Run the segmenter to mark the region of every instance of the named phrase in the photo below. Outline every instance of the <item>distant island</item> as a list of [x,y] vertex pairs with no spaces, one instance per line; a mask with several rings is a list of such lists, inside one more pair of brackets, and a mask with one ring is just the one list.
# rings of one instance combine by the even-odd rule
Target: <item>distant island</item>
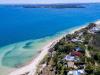
[[10,4],[4,5],[1,6],[8,6],[17,7],[30,8],[86,8],[85,5],[85,3],[78,4],[74,3],[76,4],[25,4],[19,5],[21,4],[16,4],[8,5]]
[[37,5],[23,5],[24,8],[84,8],[86,7],[80,4],[39,4]]

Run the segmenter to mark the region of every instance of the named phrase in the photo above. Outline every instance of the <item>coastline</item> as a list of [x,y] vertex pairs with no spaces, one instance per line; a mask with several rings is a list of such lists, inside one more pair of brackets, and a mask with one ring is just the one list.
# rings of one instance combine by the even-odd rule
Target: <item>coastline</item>
[[[81,29],[77,31],[72,34],[69,34],[64,37],[52,48],[50,50],[48,54],[45,58],[42,63],[40,63],[38,67],[37,72],[35,75],[37,74],[42,75],[64,75],[62,74],[69,75],[74,75],[75,72],[76,75],[80,74],[84,75],[89,74],[95,74],[93,75],[99,74],[100,66],[99,67],[100,62],[99,58],[100,57],[99,53],[100,55],[99,49],[100,45],[99,41],[100,43],[100,21],[96,21],[98,22],[93,22],[89,23],[86,27]],[[99,57],[98,58],[99,59],[95,59],[95,56]],[[95,53],[96,52],[98,53]]]
[[[29,74],[27,75],[35,75],[37,68],[37,67],[39,64],[48,53],[48,50],[52,47],[61,39],[65,36],[65,35],[74,33],[74,32],[79,30],[87,26],[87,24],[85,25],[80,26],[70,29],[68,33],[66,31],[66,34],[64,30],[64,35],[60,36],[57,38],[53,40],[41,49],[41,52],[35,57],[37,58],[34,58],[30,64],[21,68],[18,69],[10,73],[9,75],[18,75],[25,74],[29,72]],[[71,32],[71,30],[72,30],[72,31]]]
[[[76,34],[82,31],[78,29],[86,26],[86,30],[88,28],[87,25],[96,21],[98,21],[100,15],[98,10],[100,5],[98,4],[86,4],[86,8],[82,9],[81,7],[81,9],[75,8],[77,9],[71,8],[73,9],[54,9],[50,8],[44,9],[46,8],[39,9],[41,8],[31,9],[29,7],[29,9],[17,7],[18,8],[11,6],[13,7],[7,7],[4,5],[3,7],[2,5],[0,6],[1,10],[1,16],[4,16],[4,19],[0,18],[1,20],[0,24],[2,25],[0,28],[1,28],[1,32],[0,51],[0,75],[7,75],[26,66],[29,66],[41,53],[50,42],[52,42],[52,44],[48,47],[49,52],[40,63],[38,66],[38,67],[37,74],[39,69],[39,73],[40,72],[42,68],[43,72],[45,70],[41,67],[45,64],[49,65],[48,64],[49,60],[47,60],[49,56],[50,52],[54,51],[54,55],[56,53],[54,49],[60,42],[56,44],[53,48],[51,47],[57,42],[53,42],[53,41],[57,41],[58,37],[60,41],[63,42],[67,43],[66,37],[69,36],[69,37],[73,35],[74,36],[74,31],[76,31],[75,34]],[[8,11],[7,16],[12,16],[7,18],[6,18],[5,14],[6,12],[4,11]],[[15,34],[11,31],[18,32]],[[28,73],[26,74],[20,74],[23,75],[28,75]],[[31,73],[33,73],[33,71],[34,70],[29,70],[32,71]],[[74,38],[78,35],[75,35],[75,37],[71,37]],[[84,42],[84,39],[81,40]],[[62,56],[64,54],[62,53],[61,53]],[[60,53],[57,57],[59,56],[60,57]],[[18,28],[15,27],[19,26],[18,27]],[[82,33],[79,34],[82,35]],[[78,38],[81,39],[81,38],[82,37]],[[50,48],[51,48],[50,51],[49,48]],[[60,48],[57,49],[60,50]],[[75,11],[74,13],[72,12]],[[97,15],[92,15],[95,14]],[[22,17],[25,16],[24,18]],[[83,30],[85,29],[84,27]],[[9,12],[8,10],[9,8]],[[16,16],[17,18],[15,18]],[[15,20],[17,19],[17,21]],[[6,19],[6,23],[5,21]],[[13,23],[12,21],[13,19]],[[50,63],[52,63],[51,61]],[[57,67],[56,65],[55,67]],[[44,73],[43,75],[45,75]],[[51,73],[50,75],[52,75]],[[7,23],[7,26],[6,25]],[[28,24],[30,25],[27,25]],[[45,25],[42,25],[43,24]],[[7,31],[6,29],[7,28]],[[78,30],[80,31],[77,31]],[[67,47],[67,44],[66,45]],[[66,49],[67,51],[67,48]],[[41,57],[40,58],[41,60]]]

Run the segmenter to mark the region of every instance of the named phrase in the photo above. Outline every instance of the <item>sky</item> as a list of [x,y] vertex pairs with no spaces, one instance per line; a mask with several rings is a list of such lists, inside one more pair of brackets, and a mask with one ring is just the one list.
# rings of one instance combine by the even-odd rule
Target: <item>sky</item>
[[100,0],[0,0],[0,4],[47,4],[60,3],[91,3],[100,2]]

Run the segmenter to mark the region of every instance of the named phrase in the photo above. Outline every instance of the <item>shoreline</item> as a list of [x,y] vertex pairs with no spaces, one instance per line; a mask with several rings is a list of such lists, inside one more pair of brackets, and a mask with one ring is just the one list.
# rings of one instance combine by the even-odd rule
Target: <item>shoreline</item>
[[[35,62],[35,61],[45,48],[45,47],[48,48],[47,50],[49,50],[49,54],[47,54],[43,60],[42,60],[40,56],[40,59],[43,61],[39,62],[41,63],[37,66],[41,69],[38,70],[41,70],[42,66],[45,64],[49,65],[48,64],[49,60],[46,61],[47,57],[48,59],[51,54],[53,50],[55,55],[57,49],[57,52],[59,50],[63,47],[68,45],[67,44],[67,37],[76,38],[71,41],[73,41],[78,39],[77,35],[74,36],[74,31],[76,31],[75,34],[77,34],[82,31],[82,30],[81,28],[86,26],[87,28],[83,28],[83,31],[83,32],[79,34],[81,35],[85,32],[84,30],[88,29],[87,25],[88,24],[93,23],[99,19],[99,13],[98,8],[99,4],[87,4],[86,7],[88,8],[80,9],[75,9],[74,8],[75,12],[73,16],[73,10],[71,9],[67,9],[63,10],[57,9],[56,10],[49,8],[51,9],[47,9],[41,8],[44,10],[39,9],[25,9],[17,7],[18,8],[11,7],[1,6],[1,10],[3,15],[5,15],[4,11],[5,12],[8,9],[10,9],[7,15],[11,15],[10,19],[13,19],[13,11],[17,12],[16,13],[17,18],[21,18],[19,19],[18,20],[18,24],[15,22],[9,21],[8,18],[4,17],[6,19],[0,19],[3,20],[7,19],[7,21],[10,26],[9,26],[6,28],[10,31],[13,30],[16,32],[18,32],[18,34],[14,34],[15,37],[11,37],[6,38],[7,36],[7,35],[11,35],[14,33],[8,33],[5,30],[4,35],[1,33],[2,36],[1,37],[2,41],[1,39],[0,57],[1,63],[0,70],[2,70],[0,73],[0,75],[7,75],[20,69],[30,65],[31,63]],[[31,26],[33,25],[27,26],[26,21],[25,22],[23,20],[25,19],[26,20],[26,18],[28,22],[33,24],[33,22],[36,22],[36,26]],[[5,24],[2,20],[1,24],[3,24],[3,31],[1,27],[1,32],[3,32],[4,31],[6,26],[4,26]],[[23,14],[23,10],[27,12],[24,12],[24,16],[25,14],[27,16],[23,19],[23,17],[21,14]],[[80,36],[78,40],[84,42],[84,38],[82,39],[81,37],[83,36]],[[39,18],[34,19],[34,14],[37,18],[38,16],[41,18],[37,19]],[[15,26],[19,26],[20,30],[15,28]],[[63,46],[61,45],[64,41],[66,45]],[[61,47],[57,48],[56,46],[60,45],[59,44],[62,46],[62,47]],[[9,72],[8,72],[11,68],[14,68],[14,70],[12,70]],[[96,14],[95,17],[90,13],[92,13]],[[25,27],[23,28],[22,22],[26,24],[24,24]],[[41,26],[41,21],[44,25],[45,26]],[[57,40],[59,40],[61,41],[56,44]],[[36,10],[36,12],[43,12],[41,13],[36,13],[34,12]],[[54,42],[56,45],[52,48]],[[49,43],[51,45],[48,47],[46,47]],[[52,20],[51,24],[50,22],[49,24],[49,20]],[[7,66],[9,68],[8,71],[7,70],[6,71]],[[89,8],[92,11],[88,11]],[[16,25],[14,26],[12,24],[14,23]],[[12,14],[8,14],[11,12],[12,12]],[[15,21],[16,21],[16,19],[12,20]],[[22,29],[24,30],[22,32],[21,28]],[[3,68],[4,66],[6,68],[4,69]],[[25,74],[20,74],[23,75],[27,75]],[[32,11],[35,13],[33,13],[30,11]],[[29,15],[33,15],[33,17],[31,16]],[[42,17],[44,18],[42,21]],[[18,25],[22,25],[21,27]],[[68,48],[66,47],[66,51]],[[59,57],[60,53],[57,57]],[[47,23],[45,21],[46,19]],[[26,33],[24,32],[25,30],[26,32]],[[4,73],[2,72],[4,71],[5,71]],[[18,12],[15,11],[17,10]],[[42,29],[40,28],[43,27]],[[5,41],[8,40],[10,41]],[[69,45],[72,46],[74,45]],[[62,55],[61,58],[63,57]],[[98,12],[96,12],[97,10]],[[18,14],[19,12],[20,14]],[[45,31],[44,29],[45,27]],[[80,28],[81,30],[79,30]],[[7,34],[6,36],[6,32]],[[2,37],[6,37],[4,38]],[[81,38],[82,40],[80,40]],[[49,49],[50,47],[51,49]],[[51,61],[50,63],[52,63]],[[32,64],[31,66],[33,66]],[[55,67],[57,67],[56,65]],[[26,74],[28,75],[28,73]],[[52,75],[51,73],[50,75]],[[86,11],[83,11],[84,10]],[[54,17],[55,16],[57,17]],[[78,30],[80,31],[77,31]],[[20,38],[17,38],[18,37]],[[51,44],[50,43],[51,41]]]
[[[38,74],[37,75],[64,75],[62,74],[71,75],[69,74],[73,75],[75,73],[76,75],[80,74],[84,75],[89,74],[95,74],[95,75],[99,73],[99,70],[100,66],[97,66],[100,64],[99,61],[99,56],[100,52],[98,52],[100,43],[99,44],[100,40],[99,38],[100,36],[100,21],[96,21],[98,22],[93,22],[89,23],[86,27],[74,32],[73,34],[69,34],[64,37],[51,49],[50,50],[49,54],[47,55],[41,64],[39,64],[37,71],[38,72],[34,75]],[[98,59],[95,59],[95,56],[98,56]],[[30,75],[32,75],[31,73]]]
[[[76,27],[69,30],[69,32],[68,33],[67,32],[61,36],[60,36],[51,41],[53,40],[45,46],[40,51],[41,51],[40,53],[37,54],[36,58],[33,58],[33,59],[29,65],[27,65],[21,68],[20,68],[10,73],[10,74],[7,75],[21,75],[22,74],[30,73],[28,75],[35,75],[37,69],[37,67],[47,54],[47,55],[50,48],[52,48],[54,45],[57,44],[58,41],[61,40],[63,37],[66,36],[67,34],[71,34],[74,33],[75,31],[77,31],[87,26],[87,24],[86,25],[78,26],[78,28]],[[73,29],[73,30],[72,29]],[[71,31],[72,30],[72,31]]]

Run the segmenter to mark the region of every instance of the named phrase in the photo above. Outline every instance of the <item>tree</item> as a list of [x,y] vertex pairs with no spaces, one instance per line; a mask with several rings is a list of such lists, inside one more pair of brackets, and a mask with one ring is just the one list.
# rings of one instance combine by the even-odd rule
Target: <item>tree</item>
[[100,67],[97,67],[95,72],[94,75],[100,75]]
[[100,63],[100,52],[98,52],[94,55],[94,59],[99,63]]
[[85,70],[87,73],[88,74],[93,74],[93,70],[96,68],[93,66],[94,65],[88,64],[85,69]]

